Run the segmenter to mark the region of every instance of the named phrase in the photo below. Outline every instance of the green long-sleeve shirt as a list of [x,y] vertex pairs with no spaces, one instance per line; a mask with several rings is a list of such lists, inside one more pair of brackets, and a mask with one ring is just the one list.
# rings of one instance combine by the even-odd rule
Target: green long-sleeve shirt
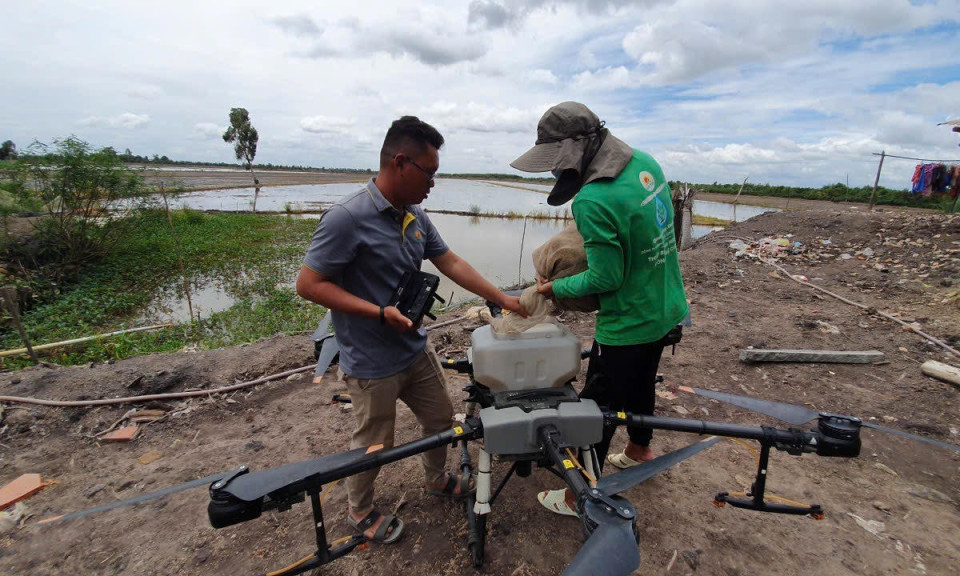
[[579,231],[584,240],[588,269],[581,273],[553,281],[553,291],[558,298],[576,298],[597,293],[600,307],[597,315],[595,340],[605,345],[631,345],[657,341],[690,312],[683,287],[674,232],[671,192],[658,163],[648,154],[635,150],[633,158],[616,179],[594,181],[584,186],[573,200],[572,211]]

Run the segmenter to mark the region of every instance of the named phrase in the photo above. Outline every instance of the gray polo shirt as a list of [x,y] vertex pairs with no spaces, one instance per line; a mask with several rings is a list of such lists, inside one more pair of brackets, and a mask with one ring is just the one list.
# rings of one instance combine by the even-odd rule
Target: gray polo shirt
[[[304,265],[327,278],[351,294],[378,305],[386,305],[405,271],[420,270],[423,260],[442,255],[449,249],[420,205],[407,206],[402,214],[387,201],[371,179],[362,189],[332,207],[323,214],[304,260]],[[400,333],[374,319],[332,311],[333,323],[340,348],[340,368],[348,376],[364,379],[387,377],[408,368],[425,348],[426,332],[422,327],[414,331]]]

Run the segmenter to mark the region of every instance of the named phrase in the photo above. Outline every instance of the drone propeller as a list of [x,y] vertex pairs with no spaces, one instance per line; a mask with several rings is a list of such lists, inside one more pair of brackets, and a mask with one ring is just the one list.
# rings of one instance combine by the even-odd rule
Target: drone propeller
[[329,328],[332,317],[331,313],[328,311],[321,320],[317,328],[314,332],[311,338],[315,342],[323,339],[323,337],[329,334]]
[[[158,491],[138,496],[130,499],[119,501],[89,509],[45,519],[38,522],[38,524],[46,524],[64,521],[114,509],[120,507],[131,505],[167,496],[187,489],[207,485],[235,473],[237,471],[227,471],[177,485]],[[245,466],[239,469],[244,470]]]
[[[683,386],[679,386],[678,390],[728,403],[775,418],[796,426],[801,426],[819,418],[821,414],[805,407],[784,403],[759,399]],[[960,453],[960,446],[935,440],[914,434],[868,422],[861,422],[862,426],[947,449]]]
[[960,454],[960,446],[935,440],[925,437],[895,429],[868,422],[862,422],[862,426],[874,429],[880,431],[929,444],[956,452]]
[[328,335],[322,342],[320,351],[317,358],[317,364],[315,370],[314,383],[319,384],[327,370],[334,360],[339,355],[340,349],[339,344],[335,335]]
[[[584,510],[585,516],[597,526],[565,570],[562,576],[626,576],[634,572],[640,565],[640,555],[634,525],[635,513],[633,519],[625,519],[597,503],[586,501]],[[633,510],[629,502],[621,498],[615,498],[617,504],[626,506]]]
[[649,479],[659,473],[712,446],[722,439],[718,437],[710,437],[636,466],[631,467],[616,474],[604,477],[598,481],[597,488],[606,494],[612,496],[620,493]]
[[716,392],[684,386],[679,386],[678,390],[684,392],[702,396],[731,404],[770,416],[795,426],[801,426],[819,418],[819,413],[804,407],[785,403],[752,398],[738,395]]
[[[602,479],[591,492],[599,496],[595,499],[586,498],[583,510],[586,526],[596,526],[587,540],[563,574],[567,576],[595,575],[606,576],[627,576],[639,567],[640,559],[634,527],[637,512],[628,501],[616,495],[642,482],[717,443],[721,438],[712,437]],[[614,510],[609,506],[616,506],[619,510]]]
[[313,380],[314,384],[319,384],[326,371],[340,352],[339,345],[335,335],[330,334],[330,326],[332,314],[328,311],[321,320],[317,328],[311,337],[315,344],[315,353],[317,357],[317,363]]

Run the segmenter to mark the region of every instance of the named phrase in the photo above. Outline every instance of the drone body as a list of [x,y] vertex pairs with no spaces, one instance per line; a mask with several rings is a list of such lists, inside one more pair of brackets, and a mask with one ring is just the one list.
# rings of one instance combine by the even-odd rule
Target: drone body
[[[484,439],[478,455],[476,494],[466,499],[465,510],[469,529],[468,548],[475,568],[483,564],[487,521],[498,495],[512,475],[527,477],[533,464],[555,473],[577,495],[576,509],[587,539],[564,573],[569,576],[593,575],[626,576],[640,567],[636,509],[619,494],[718,442],[715,436],[602,479],[593,446],[602,439],[604,426],[626,425],[754,439],[760,442],[763,450],[753,490],[747,501],[720,493],[717,502],[764,512],[821,515],[819,506],[769,503],[763,498],[769,451],[772,447],[792,454],[813,453],[823,456],[855,457],[860,451],[859,420],[836,417],[821,420],[818,429],[802,431],[604,412],[593,400],[581,399],[570,384],[583,356],[578,339],[562,326],[552,324],[534,327],[527,335],[494,335],[489,326],[476,330],[466,360],[447,360],[446,367],[471,375],[465,421],[449,431],[386,450],[378,448],[360,449],[252,474],[243,469],[211,485],[210,520],[218,528],[256,518],[266,509],[286,510],[308,495],[313,506],[318,552],[276,575],[294,575],[336,559],[365,542],[359,534],[335,545],[327,545],[320,492],[324,484],[444,445],[460,442],[462,472],[471,473],[473,468],[466,441]],[[492,490],[492,465],[495,459],[513,463],[497,488]]]

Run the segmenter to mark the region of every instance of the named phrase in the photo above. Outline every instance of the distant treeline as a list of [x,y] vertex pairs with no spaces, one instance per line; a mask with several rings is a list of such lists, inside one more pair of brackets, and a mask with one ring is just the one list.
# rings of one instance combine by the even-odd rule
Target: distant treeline
[[[123,153],[118,153],[109,147],[104,150],[113,151],[121,162],[133,164],[214,167],[244,169],[242,165],[237,163],[173,160],[165,155],[142,156],[134,154],[127,148]],[[289,170],[323,172],[339,172],[372,174],[373,170],[367,169],[333,168],[304,166],[300,165],[278,165],[270,163],[263,164],[257,163],[252,165],[255,170]]]
[[[794,198],[840,202],[856,202],[869,203],[873,188],[869,186],[854,188],[838,183],[818,188],[810,188],[747,183],[743,188],[742,195]],[[936,209],[952,202],[952,198],[941,196],[924,197],[912,194],[906,190],[895,190],[878,186],[876,204],[905,206]],[[693,187],[708,193],[736,195],[740,189],[740,183],[720,184],[715,182],[711,184],[694,184]],[[670,182],[671,187],[675,189],[681,182]]]
[[[117,153],[111,148],[106,149],[115,152],[121,161],[133,164],[215,167],[244,169],[242,165],[237,163],[185,161],[172,160],[165,155],[142,156],[133,154],[128,148],[124,153]],[[473,179],[492,179],[524,182],[549,183],[555,181],[552,176],[531,178],[512,174],[490,173],[441,173],[437,176]],[[254,163],[252,167],[256,170],[287,170],[325,172],[373,174],[375,170],[367,169],[316,167],[297,165],[278,165],[270,163],[262,164]]]

